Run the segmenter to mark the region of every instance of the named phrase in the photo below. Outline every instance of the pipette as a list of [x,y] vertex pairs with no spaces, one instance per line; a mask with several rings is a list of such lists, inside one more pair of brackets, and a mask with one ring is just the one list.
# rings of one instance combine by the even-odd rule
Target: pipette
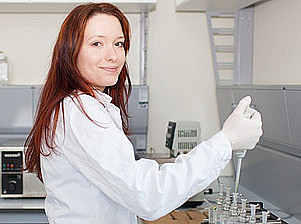
[[[237,159],[236,174],[235,180],[234,193],[236,193],[238,192],[238,188],[240,176],[241,171],[242,159],[245,157],[247,150],[236,150],[235,152],[234,150],[234,155],[235,155]],[[244,113],[244,115],[245,117],[250,119],[252,116],[255,110],[249,107],[248,106]]]
[[234,192],[236,193],[238,192],[238,188],[240,176],[242,161],[243,158],[245,157],[247,150],[238,150],[240,151],[235,151],[234,153],[237,159],[236,174],[235,179],[235,183]]

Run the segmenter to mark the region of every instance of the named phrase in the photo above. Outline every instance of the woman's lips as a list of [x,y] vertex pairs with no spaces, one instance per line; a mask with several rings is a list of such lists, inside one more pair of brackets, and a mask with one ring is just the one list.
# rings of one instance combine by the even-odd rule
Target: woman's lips
[[102,69],[108,72],[116,72],[117,71],[117,67],[111,66],[107,66],[109,67],[99,67]]

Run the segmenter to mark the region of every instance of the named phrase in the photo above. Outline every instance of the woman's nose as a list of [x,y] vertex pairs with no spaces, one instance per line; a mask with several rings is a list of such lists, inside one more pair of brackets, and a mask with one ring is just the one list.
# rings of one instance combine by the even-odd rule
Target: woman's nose
[[106,60],[109,61],[116,62],[117,58],[118,60],[118,55],[116,49],[115,50],[114,46],[109,46],[111,47],[107,47],[106,54]]

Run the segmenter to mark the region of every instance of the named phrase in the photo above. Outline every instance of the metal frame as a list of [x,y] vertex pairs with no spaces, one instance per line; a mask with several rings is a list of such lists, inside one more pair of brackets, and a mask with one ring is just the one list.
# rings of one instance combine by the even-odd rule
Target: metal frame
[[252,84],[253,60],[253,31],[254,11],[254,7],[249,8],[240,10],[235,13],[235,41],[234,46],[235,44],[234,63],[234,84],[240,85],[242,84],[246,85],[248,84]]
[[142,85],[146,85],[147,66],[147,51],[148,29],[148,25],[149,11],[145,11],[140,14],[140,56],[140,84]]
[[[253,7],[233,12],[206,11],[206,14],[210,41],[214,72],[217,85],[231,85],[235,84],[239,85],[244,84],[252,84],[252,76],[253,54],[253,26],[254,16]],[[211,19],[215,17],[216,18],[234,18],[234,28],[213,28]],[[234,36],[234,45],[227,45],[223,46],[215,45],[214,40],[215,35]],[[217,52],[225,52],[234,53],[234,58],[233,62],[225,63],[218,62],[216,57]],[[219,70],[233,70],[233,80],[225,80],[220,77]]]

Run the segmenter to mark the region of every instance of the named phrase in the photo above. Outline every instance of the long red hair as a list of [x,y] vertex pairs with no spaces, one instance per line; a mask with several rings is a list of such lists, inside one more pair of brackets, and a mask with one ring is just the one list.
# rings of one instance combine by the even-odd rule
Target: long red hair
[[[77,66],[76,61],[83,41],[85,28],[88,20],[96,14],[108,14],[116,17],[120,22],[125,39],[124,46],[126,56],[130,46],[130,29],[128,20],[125,16],[116,6],[106,3],[93,3],[78,6],[67,16],[62,25],[53,51],[53,55],[51,64],[45,84],[42,90],[34,124],[32,129],[25,142],[26,151],[25,152],[25,162],[26,170],[36,173],[39,179],[42,181],[40,162],[40,155],[49,156],[55,149],[55,135],[60,109],[64,112],[63,99],[77,90],[85,94],[95,97],[93,90],[93,86],[86,80],[81,75]],[[127,105],[131,90],[131,84],[126,63],[125,63],[118,78],[117,82],[114,86],[106,87],[104,91],[112,97],[112,103],[119,107],[123,115],[122,118],[123,130],[128,135],[128,122]],[[42,146],[44,142],[49,149],[47,153],[43,151]],[[83,109],[84,109],[79,99],[78,101]],[[126,88],[126,80],[128,86]]]

